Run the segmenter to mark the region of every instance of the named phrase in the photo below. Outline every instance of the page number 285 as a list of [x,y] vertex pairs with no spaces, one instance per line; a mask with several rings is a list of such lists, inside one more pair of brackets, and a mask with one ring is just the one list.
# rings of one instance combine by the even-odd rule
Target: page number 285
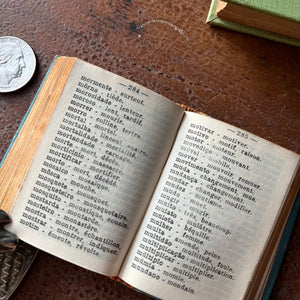
[[248,134],[246,132],[240,131],[238,129],[237,134],[237,136],[247,139],[249,138]]

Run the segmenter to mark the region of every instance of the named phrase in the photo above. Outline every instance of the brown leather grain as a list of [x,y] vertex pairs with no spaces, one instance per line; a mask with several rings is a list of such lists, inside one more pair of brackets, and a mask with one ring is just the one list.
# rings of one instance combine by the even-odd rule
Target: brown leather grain
[[[293,47],[217,28],[213,28],[205,23],[210,1],[206,0],[167,0],[163,1],[133,0],[71,0],[66,1],[46,0],[11,0],[0,2],[0,35],[12,35],[25,40],[34,49],[38,63],[38,68],[31,82],[20,91],[9,94],[0,94],[0,156],[3,156],[55,55],[75,56],[137,82],[177,102],[185,104],[214,117],[242,128],[300,154],[300,48]],[[39,253],[37,259],[12,298],[13,300],[40,299],[151,299],[109,279],[70,264],[45,253]],[[272,295],[272,299],[300,299],[300,220],[298,216]]]

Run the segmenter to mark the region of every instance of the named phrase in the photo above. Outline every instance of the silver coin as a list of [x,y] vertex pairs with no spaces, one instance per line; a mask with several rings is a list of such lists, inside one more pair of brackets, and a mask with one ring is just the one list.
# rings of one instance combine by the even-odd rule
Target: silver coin
[[5,93],[15,91],[27,84],[32,77],[35,71],[36,65],[36,58],[34,53],[31,47],[24,41],[16,37],[10,36],[4,36],[0,38],[0,92]]

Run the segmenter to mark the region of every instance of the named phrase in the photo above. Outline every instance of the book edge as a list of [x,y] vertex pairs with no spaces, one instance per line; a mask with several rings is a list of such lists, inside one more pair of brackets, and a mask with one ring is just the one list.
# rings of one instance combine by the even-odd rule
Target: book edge
[[30,104],[30,105],[25,114],[18,128],[9,145],[0,163],[0,167],[1,167],[5,160],[9,152],[18,136],[29,114],[39,94],[41,90],[43,85],[47,78],[56,60],[59,56],[55,56],[49,68],[40,85],[37,92],[36,92],[34,97]]
[[209,6],[209,11],[207,16],[206,23],[210,24],[214,24],[213,23],[217,18],[218,20],[217,15],[216,11],[217,9],[218,0],[212,0],[211,3],[210,8]]
[[[73,59],[70,64],[64,59],[67,57],[55,57],[55,58],[49,69],[51,71],[46,73],[45,80],[43,80],[41,86],[38,90],[11,142],[0,165],[1,169],[1,188],[1,203],[0,208],[9,213],[14,205],[17,196],[20,190],[28,171],[35,153],[39,145],[44,132],[51,118],[53,109],[54,109],[59,98],[60,88],[56,89],[57,85],[57,82],[63,82],[59,85],[65,84],[66,78],[61,78],[60,73],[56,72],[60,68],[64,71],[70,69],[74,63]],[[39,122],[41,116],[46,113],[45,117],[42,122]],[[46,91],[49,95],[49,97],[44,98]],[[21,171],[20,176],[17,170],[19,167]],[[28,141],[23,145],[19,144],[25,142],[24,138]],[[48,85],[49,79],[53,84]],[[10,163],[14,161],[13,165]],[[17,151],[22,151],[18,153]]]

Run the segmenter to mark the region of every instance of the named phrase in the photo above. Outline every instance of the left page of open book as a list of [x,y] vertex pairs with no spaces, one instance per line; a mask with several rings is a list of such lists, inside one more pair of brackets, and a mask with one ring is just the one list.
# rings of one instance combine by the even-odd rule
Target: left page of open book
[[[117,275],[120,266],[147,206],[174,139],[184,111],[176,104],[159,95],[128,80],[80,60],[76,60],[54,110],[51,118],[18,195],[11,208],[12,223],[9,229],[25,241],[43,250],[81,266],[100,273],[113,276]],[[30,147],[30,142],[24,140],[24,147]],[[58,58],[57,61],[69,58]]]

